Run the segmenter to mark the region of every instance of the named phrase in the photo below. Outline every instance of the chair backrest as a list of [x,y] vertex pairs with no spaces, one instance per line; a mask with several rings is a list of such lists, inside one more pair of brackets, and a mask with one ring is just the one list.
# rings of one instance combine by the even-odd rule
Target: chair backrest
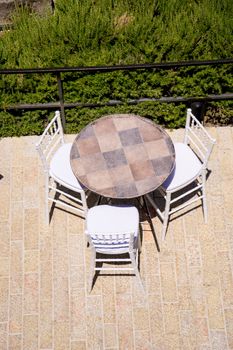
[[135,233],[133,232],[119,233],[92,233],[86,232],[89,243],[97,250],[102,249],[104,249],[106,252],[108,249],[110,254],[112,250],[123,249],[127,249],[127,247],[129,251],[133,251],[134,241],[134,237]]
[[189,145],[196,154],[201,161],[202,161],[204,169],[206,167],[211,153],[216,140],[210,136],[210,135],[203,126],[193,114],[191,109],[187,109],[187,113],[186,124],[185,130],[184,143]]
[[39,140],[40,141],[36,144],[36,148],[38,151],[43,164],[44,170],[44,171],[48,171],[49,169],[49,161],[54,152],[57,148],[59,144],[63,144],[64,142],[64,135],[59,111],[55,111],[55,115],[48,125],[45,129]]

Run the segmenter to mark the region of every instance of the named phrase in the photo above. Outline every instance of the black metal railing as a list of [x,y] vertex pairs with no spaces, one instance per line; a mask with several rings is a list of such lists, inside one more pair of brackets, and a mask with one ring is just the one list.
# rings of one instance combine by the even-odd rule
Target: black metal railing
[[[104,103],[85,103],[83,104],[78,102],[72,103],[65,103],[64,93],[61,74],[71,72],[85,72],[89,74],[93,74],[116,71],[134,71],[142,69],[146,70],[161,69],[168,69],[192,66],[202,66],[209,65],[213,66],[225,64],[233,64],[233,58],[228,59],[193,61],[169,62],[165,63],[142,64],[128,65],[104,66],[74,67],[42,68],[20,69],[0,69],[0,74],[4,74],[8,75],[13,74],[52,74],[56,75],[59,101],[51,103],[21,104],[17,104],[3,108],[9,110],[27,110],[50,109],[60,109],[63,124],[65,127],[65,108],[85,107],[92,108],[107,106],[113,106],[123,104],[123,102],[114,100]],[[226,93],[228,94],[210,95],[203,97],[189,96],[191,97],[172,97],[150,98],[142,98],[128,101],[127,104],[135,104],[146,101],[167,102],[165,103],[174,102],[189,102],[195,104],[196,102],[196,107],[200,112],[202,108],[202,104],[210,101],[225,100],[233,100],[233,93]]]

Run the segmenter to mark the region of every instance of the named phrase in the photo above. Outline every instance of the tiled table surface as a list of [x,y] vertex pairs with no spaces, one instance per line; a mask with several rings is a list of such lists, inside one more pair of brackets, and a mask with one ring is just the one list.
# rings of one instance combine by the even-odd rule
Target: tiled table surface
[[168,134],[160,127],[148,119],[131,114],[116,114],[102,117],[90,124],[79,133],[75,139],[71,151],[71,163],[72,169],[75,175],[81,183],[94,192],[106,197],[117,198],[133,198],[141,196],[159,187],[172,171],[175,160],[174,146]]

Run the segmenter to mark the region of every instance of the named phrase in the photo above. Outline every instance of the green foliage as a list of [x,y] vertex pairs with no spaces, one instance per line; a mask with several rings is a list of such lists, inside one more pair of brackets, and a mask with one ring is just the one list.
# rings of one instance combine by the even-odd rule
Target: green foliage
[[185,125],[185,106],[183,105],[176,106],[173,104],[160,103],[148,102],[144,102],[137,105],[123,105],[119,106],[103,107],[96,109],[91,109],[77,108],[70,110],[66,110],[66,133],[77,133],[89,123],[105,115],[113,114],[118,113],[131,113],[139,115],[150,119],[156,123],[165,126],[170,125],[171,128],[181,127]]
[[[232,0],[218,1],[209,0],[185,2],[181,0],[135,0],[57,0],[55,13],[51,14],[49,10],[41,16],[35,13],[29,13],[28,9],[23,7],[18,8],[13,17],[13,29],[4,33],[0,38],[0,68],[21,68],[110,65],[177,61],[227,58],[233,56],[233,47],[232,43],[233,23],[232,19],[233,5]],[[103,107],[96,109],[78,108],[66,111],[67,124],[66,128],[67,132],[76,132],[92,120],[105,114],[121,112],[125,113],[130,112],[142,115],[170,128],[183,126],[186,105],[180,104],[173,104],[146,102],[136,105],[130,105],[132,99],[180,96],[197,96],[201,97],[212,94],[233,93],[233,72],[232,65],[217,66],[187,67],[178,69],[141,71],[129,72],[119,71],[97,74],[63,73],[63,81],[65,102],[101,103],[119,99],[123,104],[117,107]],[[3,110],[0,114],[1,136],[40,134],[47,120],[47,116],[53,114],[44,111],[6,113],[7,106],[19,103],[41,103],[58,101],[58,91],[56,77],[51,74],[0,75],[0,106]],[[205,118],[221,124],[232,123],[232,104],[228,102],[209,103]]]

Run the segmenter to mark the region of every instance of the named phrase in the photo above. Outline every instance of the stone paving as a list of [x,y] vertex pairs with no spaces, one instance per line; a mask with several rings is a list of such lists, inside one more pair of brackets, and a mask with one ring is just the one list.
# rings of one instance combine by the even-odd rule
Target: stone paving
[[[233,176],[233,129],[229,127],[209,128],[209,133],[218,140],[212,154],[209,165],[211,172],[207,182],[207,187],[209,218],[207,226],[203,222],[202,211],[200,207],[177,218],[170,223],[165,242],[161,241],[161,224],[158,218],[154,217],[160,251],[158,252],[149,226],[145,220],[142,224],[143,238],[140,263],[141,275],[147,293],[143,295],[133,276],[99,276],[90,295],[87,291],[90,252],[86,245],[83,229],[84,222],[76,216],[55,208],[49,228],[45,224],[44,209],[43,172],[34,145],[38,137],[3,138],[0,142],[0,339],[0,349],[89,350],[109,350],[126,349],[149,350],[191,349],[210,350],[233,349],[233,203],[232,198]],[[184,130],[178,130],[170,133],[174,140],[180,140]],[[67,140],[72,141],[76,135],[66,135]]]

